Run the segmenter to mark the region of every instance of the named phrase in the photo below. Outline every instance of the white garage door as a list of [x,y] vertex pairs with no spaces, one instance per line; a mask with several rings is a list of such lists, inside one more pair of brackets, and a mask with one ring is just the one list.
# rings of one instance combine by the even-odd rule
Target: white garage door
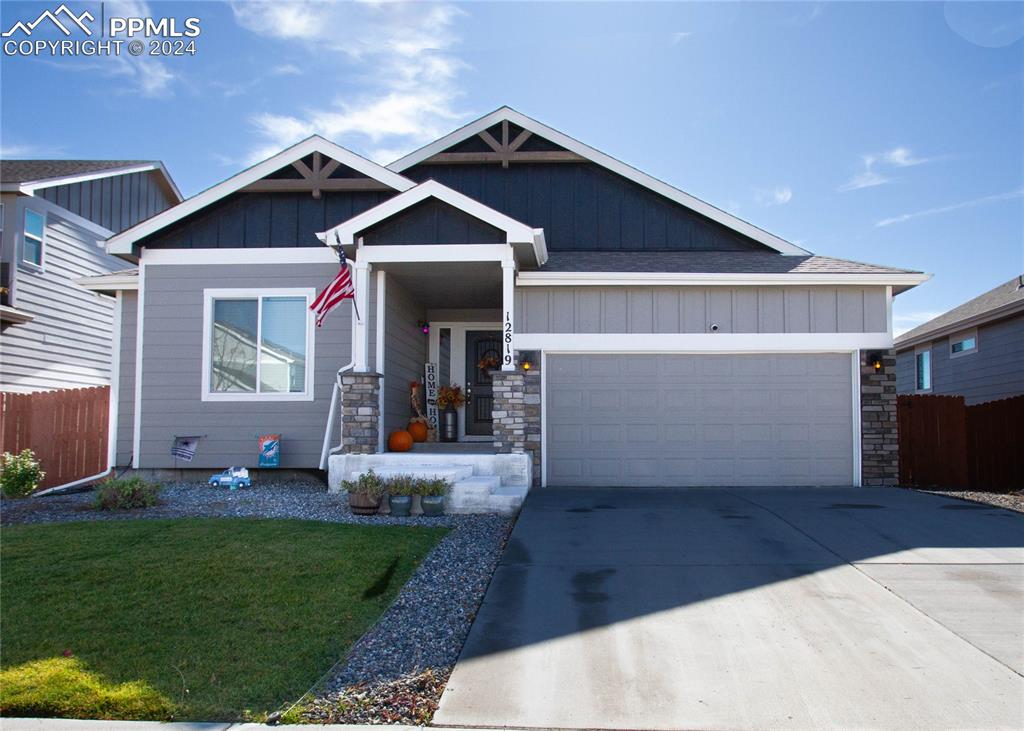
[[846,354],[666,355],[549,355],[546,362],[546,438],[547,484],[554,486],[659,486],[852,485],[853,475],[852,359]]

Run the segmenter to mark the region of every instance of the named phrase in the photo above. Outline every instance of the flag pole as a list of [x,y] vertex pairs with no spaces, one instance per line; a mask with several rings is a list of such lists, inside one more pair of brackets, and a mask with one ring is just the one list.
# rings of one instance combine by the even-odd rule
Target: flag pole
[[[347,259],[344,255],[339,235],[336,230],[335,232],[339,261],[342,266],[349,266]],[[353,295],[351,299],[354,312],[358,321],[361,322],[361,317],[356,303],[356,299],[354,289],[354,278],[353,281]]]

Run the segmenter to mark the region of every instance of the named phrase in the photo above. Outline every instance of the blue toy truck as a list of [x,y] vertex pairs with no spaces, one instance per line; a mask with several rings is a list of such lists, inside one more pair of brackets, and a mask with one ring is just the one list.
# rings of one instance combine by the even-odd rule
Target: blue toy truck
[[228,487],[232,490],[251,487],[251,481],[247,468],[230,467],[222,472],[211,476],[209,480],[209,485],[216,487]]

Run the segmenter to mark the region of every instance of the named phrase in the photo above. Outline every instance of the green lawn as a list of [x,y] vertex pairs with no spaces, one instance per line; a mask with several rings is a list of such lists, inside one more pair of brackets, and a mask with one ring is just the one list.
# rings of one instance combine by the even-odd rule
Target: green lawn
[[372,625],[444,532],[443,528],[341,525],[291,520],[192,519],[126,521],[4,527],[0,541],[0,714],[141,719],[232,720],[262,715],[301,695]]

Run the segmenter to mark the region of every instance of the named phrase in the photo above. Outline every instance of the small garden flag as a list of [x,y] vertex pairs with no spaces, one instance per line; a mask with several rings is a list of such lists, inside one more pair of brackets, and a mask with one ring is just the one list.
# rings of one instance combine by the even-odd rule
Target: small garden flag
[[196,453],[200,436],[187,436],[185,437],[175,437],[174,444],[171,450],[171,454],[177,459],[181,459],[188,462],[192,461]]

